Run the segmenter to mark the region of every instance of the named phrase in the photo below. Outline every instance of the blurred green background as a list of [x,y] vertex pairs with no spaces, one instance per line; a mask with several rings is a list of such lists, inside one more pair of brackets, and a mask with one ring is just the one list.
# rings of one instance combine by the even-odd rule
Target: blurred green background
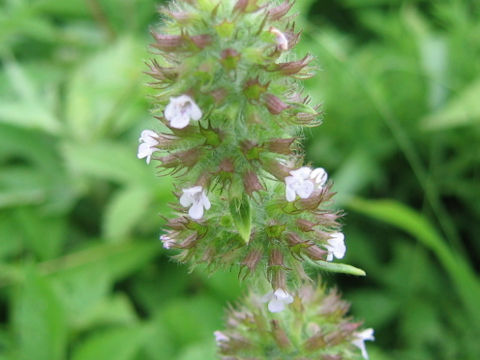
[[[207,360],[216,358],[212,332],[222,326],[223,308],[243,293],[235,272],[209,275],[199,270],[189,274],[187,268],[171,262],[158,240],[171,198],[171,179],[155,177],[155,168],[136,159],[137,139],[142,128],[156,127],[149,110],[144,61],[148,59],[149,27],[159,22],[155,9],[157,0],[0,0],[0,360]],[[325,124],[307,132],[306,151],[312,164],[325,167],[334,178],[338,205],[346,209],[347,262],[367,270],[367,278],[326,275],[327,282],[336,283],[352,305],[352,314],[376,330],[376,342],[367,344],[372,359],[480,359],[480,282],[478,276],[480,256],[480,121],[480,2],[476,0],[299,0],[296,5],[304,32],[299,54],[309,51],[318,58],[319,74],[306,85],[315,100],[324,103]]]

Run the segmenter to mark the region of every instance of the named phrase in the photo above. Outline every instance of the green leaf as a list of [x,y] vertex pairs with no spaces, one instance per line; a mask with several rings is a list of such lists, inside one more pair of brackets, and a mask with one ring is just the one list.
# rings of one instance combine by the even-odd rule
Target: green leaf
[[59,299],[62,303],[72,327],[76,328],[84,326],[90,313],[106,298],[113,285],[112,275],[109,272],[108,264],[102,259],[97,260],[66,269],[59,269],[59,271],[51,276],[51,283]]
[[181,346],[202,341],[207,341],[211,340],[213,336],[213,332],[221,326],[222,313],[223,311],[220,302],[214,298],[203,295],[173,299],[169,303],[162,305],[159,315],[161,321],[169,330],[170,336],[176,345]]
[[329,272],[341,273],[358,276],[367,276],[364,270],[355,267],[347,264],[329,262],[321,260],[312,260],[306,257],[305,258],[308,263],[322,270]]
[[41,130],[49,133],[56,134],[60,131],[61,126],[52,109],[47,107],[48,103],[45,94],[45,90],[41,92],[36,89],[33,83],[20,65],[13,61],[5,61],[5,67],[6,73],[16,95],[9,100],[5,98],[0,101],[0,122],[10,123],[19,126]]
[[440,130],[452,128],[460,126],[474,125],[480,123],[480,103],[479,99],[480,87],[480,79],[477,79],[453,98],[442,108],[439,111],[427,116],[421,120],[423,128],[430,130]]
[[85,314],[83,314],[81,321],[78,321],[78,327],[81,331],[89,328],[115,324],[116,325],[126,325],[135,323],[138,319],[133,305],[128,297],[124,294],[117,294],[104,299],[95,307]]
[[352,310],[356,317],[367,320],[369,326],[376,328],[383,328],[396,319],[399,314],[401,304],[401,300],[396,296],[385,291],[371,290],[365,290],[361,289],[347,295],[352,304]]
[[151,171],[144,162],[137,159],[136,154],[136,147],[132,144],[131,146],[117,142],[105,140],[101,142],[87,144],[69,143],[65,143],[63,149],[69,167],[71,168],[72,172],[121,183],[125,183],[144,184],[153,188],[157,183]]
[[398,202],[391,200],[379,200],[373,201],[356,198],[352,199],[348,202],[348,207],[358,212],[369,216],[397,227],[405,231],[414,237],[425,246],[434,252],[440,262],[450,275],[459,295],[472,318],[472,326],[480,331],[480,309],[478,306],[478,299],[480,299],[480,283],[475,273],[466,259],[461,256],[448,247],[437,231],[423,215]]
[[89,267],[100,264],[114,281],[118,280],[147,263],[161,251],[161,247],[157,242],[149,241],[130,241],[117,244],[103,244],[92,246],[84,250],[69,254],[63,257],[52,260],[42,263],[39,267],[44,274],[53,274],[64,271],[80,268]]
[[182,352],[178,357],[179,360],[196,360],[215,359],[217,350],[213,340],[213,336],[211,342],[204,342],[195,344],[190,346],[186,348]]
[[105,238],[114,242],[120,241],[129,235],[134,226],[141,220],[150,202],[151,194],[147,188],[133,187],[131,188],[123,189],[115,193],[111,201],[105,209],[103,225],[103,231]]
[[17,225],[13,215],[10,213],[2,212],[0,215],[0,260],[13,256],[18,255],[22,251],[23,247],[22,241],[21,230],[18,225]]
[[67,226],[65,217],[51,216],[46,216],[36,208],[24,208],[15,209],[14,213],[18,224],[21,229],[26,247],[35,254],[42,260],[46,260],[58,256],[66,239]]
[[235,225],[242,239],[248,244],[250,240],[251,230],[252,225],[251,223],[252,219],[251,218],[252,216],[248,197],[244,194],[241,199],[237,198],[233,198],[230,202],[230,211]]
[[67,85],[66,114],[67,124],[72,135],[78,140],[87,141],[109,136],[113,132],[123,131],[129,123],[136,119],[142,113],[130,113],[135,107],[135,100],[142,94],[138,90],[140,84],[142,65],[141,57],[145,51],[131,38],[126,37],[120,39],[113,44],[91,58],[73,74],[71,80]]
[[58,299],[52,290],[50,284],[47,279],[41,277],[32,270],[27,272],[27,278],[25,283],[19,294],[14,300],[14,329],[18,335],[19,349],[22,360],[64,360],[67,335],[67,328],[63,309]]
[[87,340],[75,348],[73,352],[72,360],[128,360],[133,359],[147,338],[149,329],[144,326],[139,325],[120,328],[115,328],[100,332],[95,333],[86,339]]

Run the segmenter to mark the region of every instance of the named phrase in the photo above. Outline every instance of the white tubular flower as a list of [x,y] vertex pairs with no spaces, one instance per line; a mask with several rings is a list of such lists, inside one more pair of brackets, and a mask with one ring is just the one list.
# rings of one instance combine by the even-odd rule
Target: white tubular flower
[[346,251],[346,247],[344,241],[344,234],[340,232],[336,232],[331,234],[329,239],[327,241],[327,245],[325,245],[326,249],[328,250],[327,261],[332,261],[334,257],[340,259],[344,257]]
[[296,170],[290,171],[291,176],[285,177],[286,189],[286,197],[287,201],[292,202],[294,201],[297,194],[300,198],[304,199],[308,198],[314,191],[314,184],[310,178],[312,171],[309,167],[302,167]]
[[220,331],[215,331],[214,334],[217,345],[219,345],[223,342],[225,342],[229,341],[229,339],[225,334]]
[[315,184],[315,186],[319,189],[323,188],[326,183],[328,176],[327,172],[322,168],[317,168],[312,171],[310,175],[310,179],[312,179]]
[[160,238],[163,244],[163,246],[165,249],[169,249],[175,244],[175,240],[172,239],[166,235],[161,235]]
[[202,116],[202,112],[201,110],[192,98],[186,95],[182,95],[178,97],[171,97],[168,105],[166,106],[164,114],[166,119],[170,122],[170,126],[174,128],[180,129],[184,128],[189,125],[191,119],[196,121],[200,120]]
[[297,195],[303,199],[309,198],[316,189],[322,189],[327,181],[328,176],[326,172],[323,168],[312,169],[308,167],[302,167],[296,170],[290,171],[291,176],[285,177],[286,189],[286,197],[287,201],[291,202],[295,201]]
[[268,302],[268,310],[273,313],[282,312],[285,308],[285,306],[293,302],[293,297],[287,292],[280,288],[274,291],[276,292],[271,292],[265,295],[261,300],[263,302]]
[[180,199],[180,204],[185,207],[190,207],[189,214],[192,219],[198,220],[203,217],[204,209],[207,210],[211,208],[211,204],[205,192],[201,186],[196,186],[191,188],[183,189],[183,193]]
[[289,44],[288,40],[284,33],[283,33],[278,29],[274,27],[271,27],[269,31],[274,35],[275,35],[276,41],[278,48],[285,51],[286,50],[288,50]]
[[358,347],[361,351],[364,359],[368,359],[368,354],[366,350],[365,341],[371,341],[375,340],[374,335],[373,337],[374,331],[372,328],[370,328],[363,331],[354,334],[356,338],[352,341],[352,344]]
[[140,159],[146,158],[147,165],[149,164],[151,159],[152,154],[156,151],[156,147],[158,144],[157,138],[158,134],[151,130],[143,130],[139,139],[140,144],[138,148],[137,157]]

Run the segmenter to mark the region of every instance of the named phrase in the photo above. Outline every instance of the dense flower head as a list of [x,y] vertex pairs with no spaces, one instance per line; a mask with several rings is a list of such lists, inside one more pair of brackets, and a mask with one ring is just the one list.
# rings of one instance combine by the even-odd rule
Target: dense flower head
[[[352,321],[347,315],[349,304],[342,300],[336,290],[328,291],[320,286],[316,289],[310,286],[303,286],[292,296],[290,304],[280,312],[271,312],[261,296],[252,294],[239,306],[228,311],[225,330],[215,332],[218,351],[222,360],[244,360],[251,359],[264,360],[271,359],[294,360],[331,360],[335,359],[352,360],[369,359],[365,342],[374,340],[373,329],[360,330],[361,323]],[[283,299],[286,294],[281,294]]]
[[[211,271],[219,268],[230,269],[234,265],[243,277],[250,276],[267,277],[271,284],[273,290],[284,289],[288,292],[290,280],[298,281],[308,278],[310,265],[305,262],[305,258],[309,259],[310,263],[320,261],[331,261],[331,255],[341,259],[347,250],[343,241],[339,244],[340,225],[338,221],[342,214],[331,210],[329,206],[332,195],[327,185],[310,199],[298,199],[294,202],[289,202],[285,199],[283,185],[278,183],[275,187],[269,184],[272,194],[260,190],[255,198],[259,201],[248,202],[252,216],[248,242],[242,237],[235,223],[234,215],[225,209],[226,203],[220,199],[214,200],[208,193],[208,198],[200,186],[189,189],[180,196],[180,201],[183,206],[178,208],[179,218],[168,221],[167,226],[173,233],[169,236],[173,239],[179,239],[175,247],[177,260],[194,265],[205,264]],[[203,216],[192,215],[193,199],[187,204],[186,197],[197,196],[196,205]],[[195,235],[200,238],[193,243],[181,244],[181,240]],[[209,198],[207,206],[202,205]],[[315,203],[312,209],[311,202]]]
[[138,149],[137,157],[140,159],[146,158],[147,165],[150,162],[152,155],[156,150],[156,146],[159,144],[157,138],[158,135],[152,130],[144,130],[141,134],[139,141],[140,143]]
[[219,268],[238,269],[242,278],[247,276],[266,277],[272,287],[270,307],[276,311],[289,304],[291,289],[302,280],[308,279],[310,266],[332,269],[327,262],[345,257],[346,248],[339,219],[343,213],[333,210],[331,184],[325,169],[306,166],[301,149],[301,127],[320,125],[320,114],[317,106],[311,105],[310,97],[303,94],[301,81],[313,75],[312,55],[298,56],[293,52],[301,34],[295,29],[294,16],[289,15],[294,1],[240,0],[183,0],[161,7],[162,25],[152,32],[153,38],[152,50],[155,55],[147,72],[154,80],[154,115],[159,120],[158,131],[147,130],[142,133],[138,157],[156,160],[162,174],[174,174],[177,202],[173,207],[176,218],[168,220],[162,245],[173,252],[177,260],[195,266],[203,264],[213,271]]
[[242,0],[176,0],[161,8],[163,25],[152,32],[154,57],[147,72],[153,79],[155,118],[159,120],[158,131],[144,130],[139,139],[138,158],[156,161],[161,174],[174,174],[177,202],[173,204],[174,217],[169,219],[160,240],[164,248],[172,252],[177,260],[193,267],[204,264],[210,272],[220,268],[238,270],[240,279],[249,276],[270,284],[270,290],[260,297],[252,295],[243,307],[230,311],[227,329],[215,332],[215,339],[224,360],[293,359],[349,360],[367,356],[365,341],[373,339],[373,329],[358,330],[359,325],[345,318],[349,306],[336,293],[299,285],[310,281],[311,268],[354,273],[351,266],[331,262],[344,257],[347,249],[339,220],[343,213],[333,208],[332,184],[325,169],[307,166],[301,148],[302,127],[321,125],[319,107],[311,104],[311,97],[303,94],[301,81],[313,75],[312,55],[298,57],[293,51],[301,35],[295,28],[294,16],[288,15],[294,1]]

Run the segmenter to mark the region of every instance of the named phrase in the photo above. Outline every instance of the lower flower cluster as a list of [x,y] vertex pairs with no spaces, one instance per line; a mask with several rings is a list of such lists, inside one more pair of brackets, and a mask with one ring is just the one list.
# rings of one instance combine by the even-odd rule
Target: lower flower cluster
[[[252,293],[238,308],[232,308],[227,312],[226,329],[214,332],[215,338],[222,360],[340,360],[347,360],[368,359],[365,341],[374,341],[374,332],[372,328],[360,330],[361,323],[352,321],[346,315],[349,309],[349,304],[341,299],[338,293],[334,290],[327,292],[321,285],[316,289],[310,286],[302,286],[293,297],[280,289],[261,297]],[[268,307],[271,311],[265,310],[265,302],[268,302]]]

